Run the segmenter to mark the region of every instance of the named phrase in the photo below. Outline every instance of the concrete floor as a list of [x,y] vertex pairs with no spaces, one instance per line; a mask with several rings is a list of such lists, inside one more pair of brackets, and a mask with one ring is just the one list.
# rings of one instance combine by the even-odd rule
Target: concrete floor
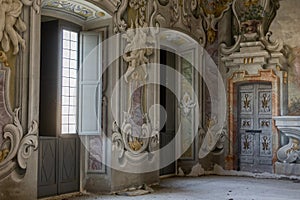
[[300,180],[287,180],[265,179],[259,179],[248,177],[217,176],[204,176],[202,177],[192,178],[180,177],[164,179],[161,182],[159,186],[153,186],[154,192],[155,193],[132,197],[116,195],[91,195],[72,198],[74,200],[113,200],[117,199],[128,200],[150,200],[154,199],[161,200],[189,200],[193,199],[218,200],[266,200],[264,199],[273,200],[300,200]]

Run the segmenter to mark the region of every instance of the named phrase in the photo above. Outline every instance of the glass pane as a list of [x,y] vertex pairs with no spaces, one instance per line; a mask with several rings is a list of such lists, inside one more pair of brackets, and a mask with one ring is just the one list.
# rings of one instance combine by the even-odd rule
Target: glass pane
[[77,70],[75,69],[70,69],[70,77],[74,79],[78,78],[77,77]]
[[[63,76],[62,85],[64,87],[68,87],[69,85],[69,79],[64,77]],[[64,94],[64,93],[63,92],[63,94]]]
[[77,45],[78,47],[77,42],[71,42],[71,50],[75,50],[76,52],[77,49]]
[[77,41],[78,37],[78,34],[75,32],[71,32],[71,40],[76,41]]
[[69,105],[69,97],[63,96],[62,99],[62,105]]
[[62,124],[66,125],[66,123],[67,125],[69,120],[67,119],[69,119],[68,115],[63,115],[62,118]]
[[63,48],[66,49],[70,49],[70,41],[66,40],[63,40]]
[[63,68],[63,74],[61,74],[65,77],[70,77],[70,72],[69,68]]
[[69,124],[75,124],[76,122],[76,117],[73,115],[69,115]]
[[70,87],[76,87],[77,85],[77,80],[72,78],[70,78]]
[[69,106],[62,106],[62,114],[65,115],[69,113]]
[[63,39],[67,39],[66,40],[70,39],[70,32],[66,30],[63,30]]
[[77,61],[75,60],[70,60],[70,68],[77,69]]
[[69,58],[76,60],[77,60],[77,51],[71,51],[71,57]]
[[61,130],[63,134],[64,134],[68,133],[68,125],[62,125],[62,130]]
[[63,57],[66,58],[70,58],[70,51],[68,50],[63,50]]
[[63,67],[68,67],[69,69],[70,63],[69,59],[63,59]]
[[70,88],[70,96],[72,96],[76,97],[77,95],[77,88]]
[[69,133],[74,133],[72,134],[76,133],[76,125],[70,125],[69,128]]
[[70,94],[69,91],[69,87],[63,87],[62,91],[62,95],[67,96],[71,95]]
[[69,109],[69,114],[71,114],[75,115],[76,113],[76,106],[70,106]]
[[70,97],[70,105],[74,105],[75,107],[76,103],[76,97]]

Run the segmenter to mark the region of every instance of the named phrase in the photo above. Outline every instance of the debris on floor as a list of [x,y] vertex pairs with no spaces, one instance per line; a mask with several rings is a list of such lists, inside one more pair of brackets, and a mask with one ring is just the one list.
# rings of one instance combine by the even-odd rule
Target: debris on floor
[[152,193],[155,191],[152,188],[145,184],[143,184],[143,185],[137,188],[131,188],[125,191],[117,193],[117,195],[124,196],[138,196],[147,194]]

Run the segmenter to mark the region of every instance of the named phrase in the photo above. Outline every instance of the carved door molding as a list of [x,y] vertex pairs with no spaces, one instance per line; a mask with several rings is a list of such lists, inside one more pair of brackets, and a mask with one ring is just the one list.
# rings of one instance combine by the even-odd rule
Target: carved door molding
[[[228,104],[229,102],[228,111],[229,115],[228,120],[228,125],[229,147],[229,152],[227,156],[225,165],[226,169],[231,170],[238,170],[238,155],[239,147],[238,149],[239,144],[238,139],[239,139],[237,130],[239,126],[237,117],[238,111],[237,107],[238,95],[238,86],[245,83],[271,83],[272,87],[271,97],[272,99],[272,116],[278,116],[280,113],[280,78],[275,74],[274,70],[271,69],[259,70],[258,74],[251,75],[244,71],[240,71],[234,72],[232,76],[228,80]],[[279,146],[279,137],[275,126],[272,122],[272,154],[273,156],[272,161],[272,165],[277,160],[276,153]]]

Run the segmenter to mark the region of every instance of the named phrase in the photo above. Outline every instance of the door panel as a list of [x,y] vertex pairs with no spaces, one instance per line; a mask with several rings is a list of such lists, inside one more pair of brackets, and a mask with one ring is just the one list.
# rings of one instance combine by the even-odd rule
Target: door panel
[[250,85],[244,85],[239,87],[239,102],[238,100],[239,110],[238,116],[239,122],[239,140],[240,142],[239,157],[240,171],[261,172],[272,172],[272,117],[271,84],[252,84]]
[[39,142],[39,156],[38,187],[38,197],[42,197],[53,196],[66,193],[79,191],[79,144],[79,140],[77,135],[66,138],[48,137],[40,137]]
[[79,168],[78,164],[79,158],[79,147],[78,140],[77,136],[72,136],[72,138],[59,138],[59,174],[58,193],[60,194],[78,191],[79,185]]
[[38,196],[41,197],[55,195],[57,194],[57,172],[56,167],[57,169],[57,138],[53,137],[40,137],[39,144],[39,155],[38,186]]

